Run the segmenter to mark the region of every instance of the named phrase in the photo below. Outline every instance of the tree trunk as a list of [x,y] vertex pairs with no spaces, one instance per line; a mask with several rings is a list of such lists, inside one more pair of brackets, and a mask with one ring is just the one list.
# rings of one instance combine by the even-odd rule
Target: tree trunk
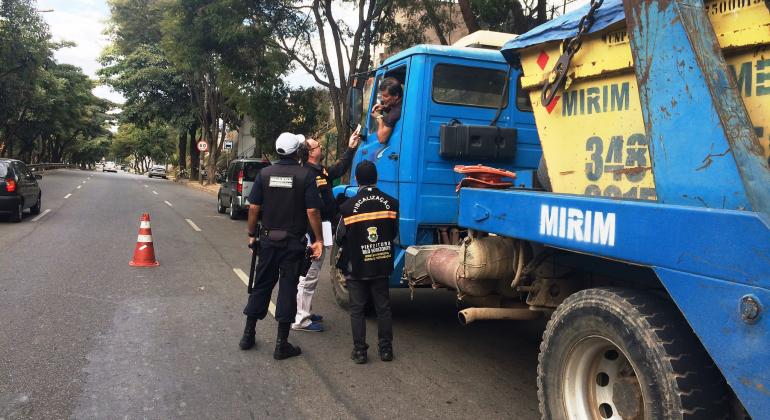
[[476,32],[480,29],[472,12],[470,5],[469,0],[458,0],[459,5],[463,19],[469,34]]
[[548,20],[547,11],[547,0],[537,0],[536,9],[537,12],[535,20],[536,20],[536,26],[546,22]]
[[197,135],[197,125],[193,125],[190,129],[189,133],[190,157],[190,170],[189,179],[193,179],[198,178],[199,170],[200,153],[197,148],[196,133]]
[[178,135],[178,160],[177,164],[180,171],[186,169],[187,147],[187,134],[186,129],[180,129]]
[[436,34],[441,45],[449,45],[448,41],[445,36],[443,29],[441,26],[439,19],[434,8],[435,6],[430,4],[427,0],[423,0],[422,3],[425,9],[425,13],[433,28]]

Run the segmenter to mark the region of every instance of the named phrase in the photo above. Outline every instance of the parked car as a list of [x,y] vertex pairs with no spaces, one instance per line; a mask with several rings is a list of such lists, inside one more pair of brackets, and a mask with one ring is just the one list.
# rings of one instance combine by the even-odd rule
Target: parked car
[[109,162],[105,162],[102,171],[105,172],[113,172],[117,173],[118,172],[118,168],[114,162],[108,161]]
[[240,158],[232,161],[229,165],[224,179],[220,186],[217,202],[217,209],[219,213],[225,213],[229,211],[229,215],[231,219],[237,219],[240,215],[249,205],[247,198],[257,175],[261,169],[270,165],[270,162],[262,159],[252,158]]
[[14,222],[21,222],[24,210],[29,208],[31,214],[35,215],[41,213],[42,193],[37,181],[43,177],[40,175],[34,175],[24,163],[18,160],[10,159],[0,159],[0,213],[6,214],[10,214],[10,220]]
[[167,173],[165,167],[161,166],[153,166],[148,173],[148,177],[151,178],[156,177],[160,177],[164,179],[167,179]]

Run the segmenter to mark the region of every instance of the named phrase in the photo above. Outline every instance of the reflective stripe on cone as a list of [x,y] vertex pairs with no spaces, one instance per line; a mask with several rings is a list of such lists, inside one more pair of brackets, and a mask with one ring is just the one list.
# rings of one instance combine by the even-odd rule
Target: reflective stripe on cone
[[148,213],[143,213],[143,214],[140,220],[140,226],[133,258],[129,263],[130,266],[141,267],[151,267],[158,266],[159,264],[155,257],[150,224],[150,218]]

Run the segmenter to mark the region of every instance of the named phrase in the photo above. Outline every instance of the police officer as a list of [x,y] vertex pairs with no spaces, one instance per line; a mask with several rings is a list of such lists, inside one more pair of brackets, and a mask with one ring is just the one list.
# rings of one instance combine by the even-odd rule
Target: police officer
[[[315,181],[319,191],[322,203],[321,213],[322,225],[326,224],[330,226],[337,212],[337,204],[332,191],[332,182],[343,175],[349,168],[360,139],[358,130],[349,137],[348,149],[336,163],[328,167],[321,166],[322,154],[321,144],[313,139],[306,139],[307,155],[305,165],[315,177]],[[315,332],[323,332],[323,327],[320,323],[322,316],[311,313],[313,296],[317,285],[321,268],[323,264],[323,251],[321,257],[311,263],[306,275],[300,277],[297,296],[297,312],[292,329],[297,330]]]
[[[259,260],[255,271],[254,280],[250,279],[248,302],[243,312],[247,317],[244,333],[239,345],[242,350],[247,350],[255,346],[255,323],[266,316],[273,288],[280,283],[275,316],[278,323],[277,339],[273,358],[280,360],[301,354],[300,348],[292,345],[287,341],[291,324],[296,314],[296,297],[298,280],[306,246],[305,234],[309,223],[316,239],[310,246],[313,260],[321,257],[322,239],[320,212],[321,204],[314,178],[308,169],[299,165],[297,151],[305,141],[303,136],[283,132],[276,141],[276,149],[281,161],[262,170],[255,180],[249,198],[250,205],[248,223],[249,246],[253,247],[259,234]],[[261,213],[262,228],[257,232],[257,222]]]
[[346,276],[346,282],[350,297],[350,313],[354,347],[351,357],[357,364],[367,363],[367,350],[364,311],[368,296],[372,296],[378,320],[378,341],[380,358],[384,361],[393,361],[392,336],[392,320],[389,293],[389,278],[393,270],[394,243],[398,232],[398,200],[376,189],[377,173],[375,165],[370,161],[363,161],[356,166],[355,175],[359,188],[357,195],[346,201],[340,208],[341,218],[337,232],[337,241],[342,247],[342,256],[338,262],[338,266]]

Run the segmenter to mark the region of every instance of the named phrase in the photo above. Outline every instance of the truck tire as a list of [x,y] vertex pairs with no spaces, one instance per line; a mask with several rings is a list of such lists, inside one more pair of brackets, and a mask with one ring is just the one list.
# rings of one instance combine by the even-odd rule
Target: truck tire
[[539,163],[536,175],[538,182],[543,190],[548,191],[552,191],[552,187],[548,173],[547,166],[545,159],[541,156]]
[[580,291],[567,298],[557,309],[549,321],[541,343],[537,377],[539,406],[543,419],[718,419],[728,417],[727,389],[723,378],[683,318],[669,301],[652,294],[617,288],[599,288]]
[[345,281],[344,276],[341,271],[336,267],[340,249],[338,245],[334,244],[331,251],[331,255],[329,261],[330,273],[330,277],[332,285],[332,289],[335,301],[339,307],[345,310],[349,310],[350,299],[348,291],[345,285]]

